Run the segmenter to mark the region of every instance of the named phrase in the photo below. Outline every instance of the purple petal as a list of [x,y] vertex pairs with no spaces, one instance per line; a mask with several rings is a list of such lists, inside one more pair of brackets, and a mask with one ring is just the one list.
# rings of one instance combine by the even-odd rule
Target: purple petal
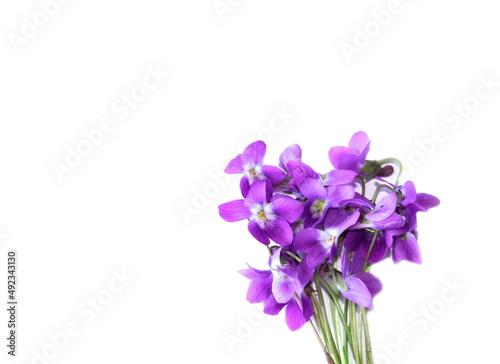
[[258,223],[254,221],[250,221],[248,227],[249,232],[251,233],[254,238],[260,242],[265,245],[269,245],[270,241],[267,235],[263,232]]
[[402,227],[405,223],[405,219],[400,215],[396,213],[393,213],[392,215],[385,219],[381,221],[372,221],[368,226],[368,227],[372,227],[378,230],[388,230]]
[[293,232],[288,222],[279,216],[275,216],[273,220],[268,220],[265,225],[263,229],[267,236],[276,243],[283,246],[291,243],[293,239]]
[[342,185],[338,186],[334,186],[328,187],[327,191],[328,195],[328,200],[329,204],[333,207],[339,207],[341,202],[345,200],[349,200],[355,197],[355,191],[353,186],[347,185]]
[[288,161],[287,168],[288,172],[297,184],[299,184],[306,178],[312,178],[316,179],[320,175],[314,171],[311,167],[304,163],[299,161]]
[[385,242],[387,247],[390,248],[392,245],[394,239],[394,235],[396,235],[397,234],[393,234],[389,231],[387,230],[383,232],[384,242]]
[[285,306],[285,304],[279,303],[276,300],[272,294],[271,294],[264,303],[264,313],[270,315],[277,315]]
[[349,214],[346,210],[340,209],[329,209],[325,217],[324,222],[324,226],[325,230],[330,229],[334,229],[338,231],[336,237],[340,236],[348,227],[352,226],[356,223],[359,218],[360,214],[357,210]]
[[422,262],[421,253],[417,241],[415,237],[411,232],[406,235],[406,241],[399,237],[395,239],[393,246],[393,262],[397,263],[403,260],[405,260],[419,264],[423,263]]
[[272,281],[272,276],[267,278],[257,278],[252,280],[249,286],[247,293],[247,300],[251,303],[257,303],[265,301],[271,293]]
[[432,195],[424,193],[418,193],[416,198],[415,205],[416,206],[418,211],[426,211],[431,208],[438,206],[440,204],[440,200],[436,197]]
[[325,175],[325,177],[323,184],[326,186],[332,186],[337,185],[348,184],[352,182],[358,174],[354,171],[350,170],[334,170],[329,172]]
[[262,141],[256,141],[247,146],[241,156],[243,165],[248,164],[261,165],[266,151],[266,144]]
[[277,167],[270,165],[263,165],[262,170],[263,174],[270,180],[273,185],[277,185],[283,182],[286,176],[284,171]]
[[319,243],[320,238],[321,234],[319,230],[314,228],[308,228],[298,232],[295,237],[293,241],[295,248],[305,253],[309,253],[314,246]]
[[305,320],[308,321],[314,313],[314,311],[311,299],[304,293],[301,294],[302,309],[303,315]]
[[349,275],[351,275],[362,272],[364,267],[365,255],[359,250],[355,252],[350,265],[350,271]]
[[[416,204],[411,204],[409,205],[408,205],[405,212],[405,216],[407,220],[408,224],[405,224],[405,228],[407,226],[406,232],[405,230],[404,233],[415,230],[417,227],[417,220],[416,216],[417,210]],[[398,234],[396,235],[400,235],[402,234]]]
[[314,275],[315,269],[308,266],[306,261],[304,258],[298,265],[296,269],[297,273],[297,276],[300,282],[303,287],[307,285],[310,281],[313,275]]
[[367,237],[364,230],[354,230],[348,232],[343,242],[344,247],[349,250],[352,251],[356,251],[362,243],[364,243],[367,239]]
[[343,146],[339,146],[335,147],[332,147],[329,151],[329,157],[330,161],[335,168],[338,169],[340,161],[340,160],[346,156],[354,154],[354,151],[350,148]]
[[372,308],[372,297],[370,292],[365,284],[361,279],[353,277],[345,277],[345,282],[349,290],[345,291],[340,289],[341,294],[350,301],[354,302],[363,307]]
[[241,178],[240,183],[240,188],[242,195],[245,198],[247,196],[250,189],[250,184],[248,176],[245,175]]
[[229,202],[219,205],[219,213],[221,217],[225,220],[229,222],[233,222],[240,221],[251,217],[251,213],[247,206],[246,207],[243,200],[237,200]]
[[350,206],[357,207],[363,210],[364,211],[371,211],[375,206],[367,198],[357,193],[356,192],[354,198],[345,200],[342,201],[340,205],[343,206]]
[[394,213],[397,205],[397,196],[395,192],[392,192],[386,196],[377,203],[373,212],[368,215],[367,218],[372,221],[380,221],[385,219]]
[[361,279],[370,292],[371,296],[373,297],[377,294],[382,290],[382,282],[374,275],[370,273],[357,273],[352,276],[352,277]]
[[342,277],[345,278],[351,274],[351,267],[350,260],[348,252],[344,250],[344,253],[342,254],[341,261],[341,265]]
[[327,191],[323,185],[317,180],[313,178],[306,178],[298,186],[300,191],[306,198],[311,199],[318,199],[325,200],[327,197]]
[[272,210],[276,215],[280,216],[290,223],[294,222],[302,215],[304,207],[303,203],[288,196],[282,196],[284,197],[274,198],[272,202],[271,201]]
[[362,167],[364,162],[363,158],[362,158],[356,154],[350,154],[352,155],[347,155],[340,160],[338,167],[338,169],[343,169],[350,170],[354,171],[358,173]]
[[286,303],[291,300],[296,293],[302,293],[302,287],[299,281],[283,273],[278,273],[280,274],[275,275],[272,284],[272,292],[277,302],[282,303]]
[[330,256],[330,250],[319,243],[313,247],[307,255],[306,258],[307,265],[311,268],[315,268],[318,264],[322,262]]
[[287,170],[287,165],[289,161],[301,161],[302,155],[302,151],[299,145],[295,144],[292,144],[284,150],[281,154],[279,158],[280,163],[280,167],[285,170]]
[[291,331],[295,331],[301,328],[308,321],[304,317],[302,310],[294,298],[287,304],[286,309],[286,322]]
[[417,195],[415,186],[413,182],[409,181],[407,181],[404,185],[402,190],[405,197],[400,203],[402,204],[400,205],[406,206],[411,203],[414,203]]
[[267,190],[268,184],[264,181],[254,181],[252,184],[244,201],[246,206],[251,207],[255,205],[266,205],[268,195]]
[[[381,261],[386,258],[388,247],[383,237],[383,235],[379,234],[374,244],[368,260],[369,264],[374,264]],[[371,245],[371,241],[373,237],[373,234],[371,234],[369,241],[366,241],[362,248],[363,257],[365,258],[368,253],[369,247]]]
[[244,171],[242,162],[241,157],[241,155],[238,155],[230,161],[224,171],[227,174],[236,174],[243,173]]
[[365,132],[361,131],[359,131],[352,136],[350,141],[349,143],[349,147],[353,149],[362,159],[365,159],[369,149],[370,144],[370,140]]
[[249,268],[247,269],[242,269],[237,272],[241,274],[245,277],[249,279],[260,278],[264,278],[268,277],[273,273],[269,270],[259,270],[255,268],[254,268],[247,264]]

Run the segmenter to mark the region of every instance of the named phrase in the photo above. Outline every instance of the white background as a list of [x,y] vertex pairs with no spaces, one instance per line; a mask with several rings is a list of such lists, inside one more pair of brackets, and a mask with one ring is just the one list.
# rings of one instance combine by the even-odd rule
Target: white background
[[[385,282],[370,318],[374,350],[379,363],[460,363],[495,362],[498,346],[492,333],[499,324],[496,308],[498,265],[497,198],[499,86],[475,105],[475,93],[481,78],[500,81],[499,10],[495,1],[403,1],[382,29],[377,29],[372,12],[389,9],[388,1],[229,1],[231,10],[219,15],[210,0],[200,1],[70,1],[56,9],[45,25],[16,48],[11,40],[23,36],[24,17],[44,23],[39,1],[22,0],[0,4],[0,124],[0,286],[6,292],[6,257],[9,247],[19,250],[19,356],[11,362],[40,363],[32,355],[45,352],[53,356],[49,363],[222,363],[325,362],[309,326],[293,334],[286,327],[283,316],[259,318],[260,306],[251,306],[245,299],[248,281],[236,272],[248,263],[263,268],[267,251],[248,234],[245,223],[226,224],[218,215],[217,205],[240,197],[237,177],[215,189],[211,175],[219,173],[247,142],[264,137],[268,146],[266,162],[274,165],[284,147],[298,142],[304,150],[304,161],[323,173],[330,169],[327,153],[330,146],[346,144],[354,131],[365,130],[372,140],[371,159],[397,156],[412,163],[410,177],[421,191],[437,195],[443,204],[420,217],[420,241],[424,262],[422,266],[387,261],[372,270]],[[53,162],[65,163],[68,147],[74,148],[106,117],[114,120],[114,128],[93,151],[59,181],[53,169]],[[148,66],[170,72],[123,121],[110,105],[142,83]],[[89,324],[78,311],[90,296],[111,299]],[[363,33],[367,24],[372,34],[349,62],[341,47],[343,41],[353,45],[359,27]],[[447,122],[443,115],[466,98],[474,110],[461,121]],[[110,298],[104,290],[122,268],[134,279]],[[54,353],[50,338],[72,323],[80,330]],[[271,129],[275,110],[285,110],[294,115],[287,126]],[[226,344],[248,320],[256,327],[235,345]],[[465,286],[444,303],[440,298],[449,282]],[[423,321],[419,310],[426,307],[435,314]],[[0,332],[6,331],[6,312],[2,309]],[[3,338],[0,362],[8,362]],[[402,345],[396,343],[402,332],[408,337]],[[181,214],[187,205],[198,214]],[[418,148],[426,140],[426,154]]]

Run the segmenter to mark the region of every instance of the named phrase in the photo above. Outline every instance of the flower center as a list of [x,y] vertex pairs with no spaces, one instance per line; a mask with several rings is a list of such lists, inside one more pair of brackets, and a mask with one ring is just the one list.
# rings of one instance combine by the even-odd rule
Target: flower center
[[323,215],[325,207],[326,207],[326,201],[321,200],[317,200],[312,204],[311,208],[311,212],[314,217],[319,217]]
[[257,215],[261,220],[266,221],[268,220],[265,214],[264,210],[261,210]]

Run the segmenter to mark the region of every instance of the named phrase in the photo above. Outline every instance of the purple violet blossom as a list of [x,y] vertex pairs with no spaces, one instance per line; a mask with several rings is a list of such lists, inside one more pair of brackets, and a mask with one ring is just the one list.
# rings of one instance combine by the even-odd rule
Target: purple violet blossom
[[332,164],[336,169],[345,169],[354,171],[358,173],[363,166],[370,146],[370,141],[366,133],[359,131],[352,136],[349,143],[349,147],[340,146],[331,148],[329,152],[329,157]]
[[281,154],[279,158],[279,166],[284,170],[288,172],[287,166],[290,161],[299,161],[300,163],[302,156],[302,151],[300,146],[296,144],[292,144],[284,150]]
[[293,232],[290,224],[294,223],[301,215],[303,211],[303,204],[299,201],[284,195],[278,194],[271,197],[266,181],[256,181],[252,185],[245,199],[237,200],[220,205],[219,210],[220,216],[225,220],[229,222],[234,222],[246,219],[250,219],[248,229],[253,236],[262,244],[269,245],[270,239],[280,245],[287,245],[291,243],[293,239]]
[[333,186],[326,188],[317,180],[312,178],[306,178],[299,184],[299,189],[303,196],[308,199],[304,207],[304,227],[306,228],[313,227],[322,221],[329,207],[339,207],[341,202],[344,200],[353,199],[355,192],[353,186],[347,185]]
[[339,280],[337,286],[342,295],[349,300],[369,309],[373,309],[372,301],[374,296],[382,290],[382,283],[377,277],[370,273],[362,272],[362,269],[364,260],[359,252],[355,253],[351,264],[349,258],[349,254],[346,250],[342,257],[342,279],[336,278]]
[[332,262],[334,257],[338,250],[337,245],[337,240],[342,233],[348,228],[356,223],[360,215],[359,211],[355,211],[350,213],[345,210],[337,209],[330,209],[326,215],[324,222],[324,230],[320,230],[315,228],[307,228],[297,233],[294,240],[294,244],[295,248],[307,254],[306,261],[309,267],[313,268],[328,258]]
[[285,173],[280,168],[269,165],[263,165],[263,161],[266,150],[266,144],[262,141],[256,141],[247,146],[241,155],[237,156],[230,161],[225,170],[225,173],[230,174],[244,174],[240,182],[240,187],[243,197],[246,197],[252,184],[256,181],[265,180],[269,180],[272,185],[277,185],[283,182],[285,178]]
[[282,253],[281,248],[275,250],[269,261],[270,270],[260,270],[250,267],[238,272],[251,280],[247,293],[247,298],[249,302],[254,303],[264,302],[264,313],[271,315],[276,315],[286,306],[286,323],[292,331],[299,329],[309,320],[313,313],[312,303],[309,297],[303,293],[303,289],[310,279],[313,272],[306,267],[304,263],[298,264],[288,259]]
[[398,200],[395,192],[392,192],[380,200],[372,209],[369,213],[365,214],[359,223],[352,227],[353,229],[364,228],[373,228],[377,230],[386,230],[398,228],[405,224],[405,219],[400,215],[396,211]]

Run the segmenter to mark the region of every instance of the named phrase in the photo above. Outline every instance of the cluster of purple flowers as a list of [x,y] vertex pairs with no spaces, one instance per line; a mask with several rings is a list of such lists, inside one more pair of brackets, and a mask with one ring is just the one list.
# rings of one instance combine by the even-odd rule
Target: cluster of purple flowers
[[313,274],[318,273],[338,295],[364,308],[373,309],[373,297],[383,288],[380,280],[368,271],[373,264],[391,256],[395,263],[404,260],[421,264],[421,256],[416,233],[417,224],[416,213],[439,205],[439,200],[431,195],[417,192],[412,181],[401,185],[391,183],[386,180],[394,171],[391,165],[395,160],[366,160],[370,145],[369,137],[362,131],[353,134],[348,146],[333,147],[328,151],[333,170],[325,174],[319,173],[302,161],[302,150],[296,143],[285,149],[279,159],[279,167],[263,164],[266,148],[265,142],[257,141],[251,144],[228,164],[225,172],[229,174],[243,174],[240,185],[243,198],[220,205],[219,210],[221,217],[229,223],[248,219],[248,230],[257,241],[269,247],[269,270],[260,270],[250,267],[239,272],[251,280],[246,298],[252,303],[263,303],[265,314],[275,315],[285,308],[287,324],[291,330],[297,330],[315,314],[311,298]]

